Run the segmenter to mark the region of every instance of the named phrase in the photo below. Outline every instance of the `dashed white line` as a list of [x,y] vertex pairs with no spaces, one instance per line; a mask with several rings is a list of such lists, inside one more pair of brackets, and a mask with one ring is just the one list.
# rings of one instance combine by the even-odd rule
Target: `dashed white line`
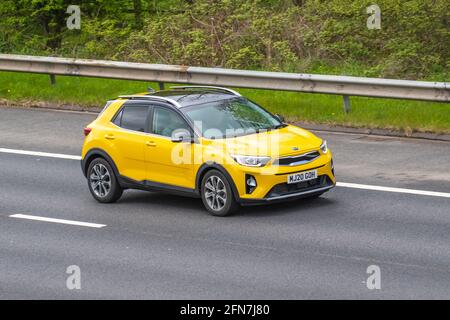
[[61,219],[50,218],[48,217],[36,216],[20,214],[13,214],[8,217],[23,219],[33,220],[47,222],[63,224],[80,226],[96,228],[101,228],[106,226],[107,225],[85,222],[77,221]]
[[[337,182],[337,186],[341,187],[359,189],[388,192],[399,193],[411,194],[418,195],[439,197],[450,198],[450,193],[449,193],[421,190],[410,189],[389,187],[370,185],[351,183],[341,182]],[[61,154],[54,153],[40,152],[21,150],[12,149],[0,148],[0,152],[6,153],[26,155],[42,157],[58,158],[62,159],[77,160],[81,160],[80,156]]]
[[74,160],[81,160],[80,156],[61,154],[55,153],[39,152],[22,150],[12,149],[0,148],[0,152],[4,153],[15,154],[28,155],[32,156],[45,157],[56,158]]

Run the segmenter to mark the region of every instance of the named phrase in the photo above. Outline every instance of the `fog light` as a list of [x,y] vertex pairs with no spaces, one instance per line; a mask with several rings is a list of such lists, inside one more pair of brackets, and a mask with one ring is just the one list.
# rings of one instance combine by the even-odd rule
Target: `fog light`
[[247,180],[247,185],[252,186],[250,187],[255,187],[257,186],[255,178],[252,176],[250,176]]
[[255,178],[251,175],[246,174],[245,178],[246,180],[246,193],[251,194],[257,186],[257,183]]

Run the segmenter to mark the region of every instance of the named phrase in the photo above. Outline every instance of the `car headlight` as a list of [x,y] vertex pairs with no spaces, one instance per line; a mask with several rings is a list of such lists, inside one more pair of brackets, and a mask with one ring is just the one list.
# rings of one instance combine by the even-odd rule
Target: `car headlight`
[[239,164],[244,166],[257,167],[261,167],[265,165],[269,162],[271,158],[266,156],[250,156],[236,155],[232,155],[232,158]]
[[328,151],[327,141],[325,140],[323,140],[321,145],[320,148],[323,154],[326,154]]

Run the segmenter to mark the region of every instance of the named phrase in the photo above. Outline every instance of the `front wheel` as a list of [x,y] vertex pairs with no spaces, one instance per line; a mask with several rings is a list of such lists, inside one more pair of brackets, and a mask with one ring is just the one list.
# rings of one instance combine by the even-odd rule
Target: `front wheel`
[[205,207],[209,212],[211,214],[215,216],[227,216],[234,212],[239,206],[235,199],[229,182],[225,176],[218,170],[211,170],[205,174],[201,182],[201,194],[203,203]]
[[98,202],[105,203],[110,203],[115,202],[122,196],[123,190],[119,184],[110,164],[105,159],[101,158],[96,158],[90,163],[87,176],[89,189],[92,195]]

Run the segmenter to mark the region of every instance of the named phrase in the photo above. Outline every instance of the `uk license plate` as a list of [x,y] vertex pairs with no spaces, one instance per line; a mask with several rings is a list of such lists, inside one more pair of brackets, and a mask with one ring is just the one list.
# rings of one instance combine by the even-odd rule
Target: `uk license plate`
[[317,178],[317,170],[310,170],[312,171],[307,171],[299,173],[291,174],[287,177],[287,183],[289,184],[298,183],[315,179]]

